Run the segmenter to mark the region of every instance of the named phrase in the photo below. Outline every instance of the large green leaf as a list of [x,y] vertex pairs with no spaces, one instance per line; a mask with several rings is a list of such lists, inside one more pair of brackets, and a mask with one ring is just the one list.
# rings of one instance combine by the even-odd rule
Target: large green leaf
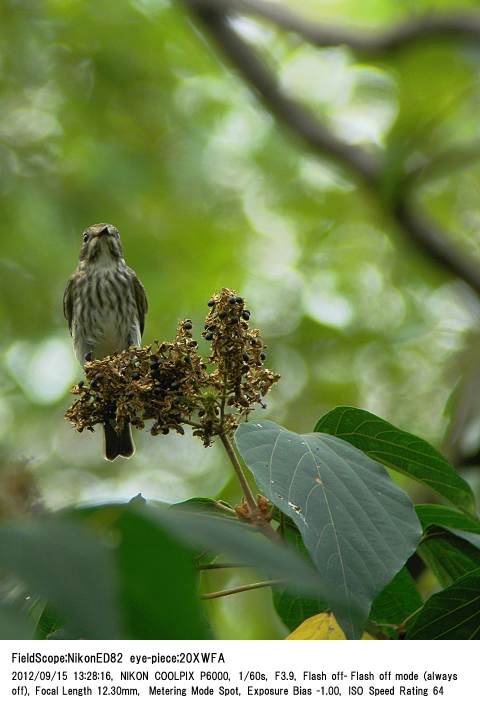
[[444,590],[430,597],[407,632],[407,639],[480,639],[480,567],[461,577],[453,584]]
[[288,545],[271,541],[251,525],[215,514],[209,514],[205,512],[188,512],[178,508],[165,511],[152,509],[151,514],[159,519],[161,523],[166,525],[180,537],[196,547],[203,546],[213,551],[226,553],[234,561],[256,567],[272,578],[283,580],[288,587],[315,595],[321,594],[323,580],[316,570]]
[[48,518],[7,524],[0,528],[0,567],[22,580],[32,592],[36,592],[51,604],[64,618],[71,630],[83,638],[98,639],[111,639],[116,637],[119,631],[118,618],[114,586],[114,576],[109,549],[90,532],[79,524],[70,521]]
[[268,421],[241,424],[236,433],[237,446],[262,492],[298,525],[306,546],[323,580],[320,595],[329,605],[348,638],[359,637],[369,613],[372,600],[402,567],[415,548],[420,536],[421,528],[411,502],[405,493],[392,482],[384,468],[347,443],[330,435],[318,433],[299,435]]
[[480,550],[465,540],[445,529],[431,525],[418,548],[418,553],[444,587],[448,586],[466,573],[480,566]]
[[428,443],[420,438],[395,427],[386,421],[365,410],[344,406],[335,408],[320,419],[315,426],[315,431],[328,433],[348,442],[365,453],[373,459],[412,478],[429,486],[457,506],[471,513],[475,512],[475,502],[472,490],[442,455]]
[[110,540],[112,555],[118,587],[119,602],[122,618],[122,636],[134,639],[200,639],[210,637],[198,596],[196,575],[191,550],[166,528],[159,515],[151,512],[148,505],[119,504],[73,510],[70,514],[77,518],[81,516],[89,527],[95,529],[100,536]]

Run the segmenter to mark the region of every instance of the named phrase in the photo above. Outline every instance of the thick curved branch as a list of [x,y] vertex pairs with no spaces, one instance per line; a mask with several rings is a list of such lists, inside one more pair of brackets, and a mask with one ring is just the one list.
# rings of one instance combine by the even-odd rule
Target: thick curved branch
[[[418,249],[451,274],[463,280],[480,296],[480,264],[453,246],[448,237],[419,210],[411,196],[412,182],[408,174],[399,184],[396,196],[391,202],[382,199],[381,188],[383,173],[381,162],[363,149],[349,144],[339,138],[324,125],[305,107],[285,94],[275,78],[247,43],[233,29],[225,12],[225,7],[230,8],[230,0],[184,0],[194,14],[204,25],[215,41],[260,97],[265,105],[279,121],[285,125],[313,151],[320,156],[331,158],[340,163],[364,182],[381,202],[386,212]],[[408,30],[391,30],[388,42],[383,40],[383,47],[396,48],[400,36],[409,41],[419,34],[411,29],[411,22]],[[421,35],[429,34],[425,29],[428,24],[426,19],[416,23],[415,27],[423,27]],[[248,0],[248,5],[257,7],[258,0]]]
[[252,15],[272,22],[283,29],[297,34],[313,45],[324,47],[344,45],[359,53],[367,55],[381,55],[428,38],[459,38],[477,43],[480,38],[480,13],[469,11],[427,14],[402,21],[384,30],[370,30],[331,26],[297,15],[286,7],[262,0],[188,0],[192,8],[208,9],[230,14]]
[[195,14],[203,23],[215,41],[252,87],[259,95],[265,105],[282,123],[288,127],[313,151],[323,157],[331,157],[337,162],[341,162],[348,170],[354,172],[369,184],[375,183],[380,174],[380,165],[375,158],[361,148],[351,145],[340,139],[324,125],[318,121],[311,111],[285,94],[280,87],[275,77],[258,58],[254,52],[230,25],[228,19],[222,14],[213,11],[200,9],[200,2],[193,0],[192,6]]

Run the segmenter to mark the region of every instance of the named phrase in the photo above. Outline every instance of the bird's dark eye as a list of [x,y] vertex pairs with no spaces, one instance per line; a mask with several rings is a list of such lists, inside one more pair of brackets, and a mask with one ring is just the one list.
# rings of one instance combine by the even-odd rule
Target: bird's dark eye
[[83,237],[83,242],[86,243],[88,241],[89,237],[89,235],[88,234],[84,234]]

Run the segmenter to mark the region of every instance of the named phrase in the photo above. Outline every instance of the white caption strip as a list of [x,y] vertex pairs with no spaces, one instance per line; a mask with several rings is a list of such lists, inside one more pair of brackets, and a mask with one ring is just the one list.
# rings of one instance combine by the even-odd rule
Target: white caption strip
[[193,699],[197,706],[222,707],[227,697],[230,705],[269,706],[317,706],[327,700],[329,707],[406,707],[452,707],[454,702],[470,699],[476,695],[478,669],[473,645],[468,641],[178,641],[97,641],[0,641],[0,707],[62,707],[69,704],[87,707],[92,700],[106,707],[133,700],[138,707],[155,707],[160,700],[167,707],[188,707]]

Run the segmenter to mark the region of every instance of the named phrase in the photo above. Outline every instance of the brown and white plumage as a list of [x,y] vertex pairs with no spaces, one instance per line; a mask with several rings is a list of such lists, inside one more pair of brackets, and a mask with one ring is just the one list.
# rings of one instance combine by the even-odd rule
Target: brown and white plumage
[[[125,264],[118,230],[111,224],[94,224],[84,231],[78,266],[67,282],[64,298],[64,312],[73,340],[74,350],[78,360],[83,365],[86,358],[98,359],[140,344],[144,328],[144,321],[148,306],[144,289],[133,270]],[[111,422],[106,420],[104,425],[105,435],[105,456],[112,461],[116,456],[130,457],[134,452],[129,423],[119,434],[115,431]]]

